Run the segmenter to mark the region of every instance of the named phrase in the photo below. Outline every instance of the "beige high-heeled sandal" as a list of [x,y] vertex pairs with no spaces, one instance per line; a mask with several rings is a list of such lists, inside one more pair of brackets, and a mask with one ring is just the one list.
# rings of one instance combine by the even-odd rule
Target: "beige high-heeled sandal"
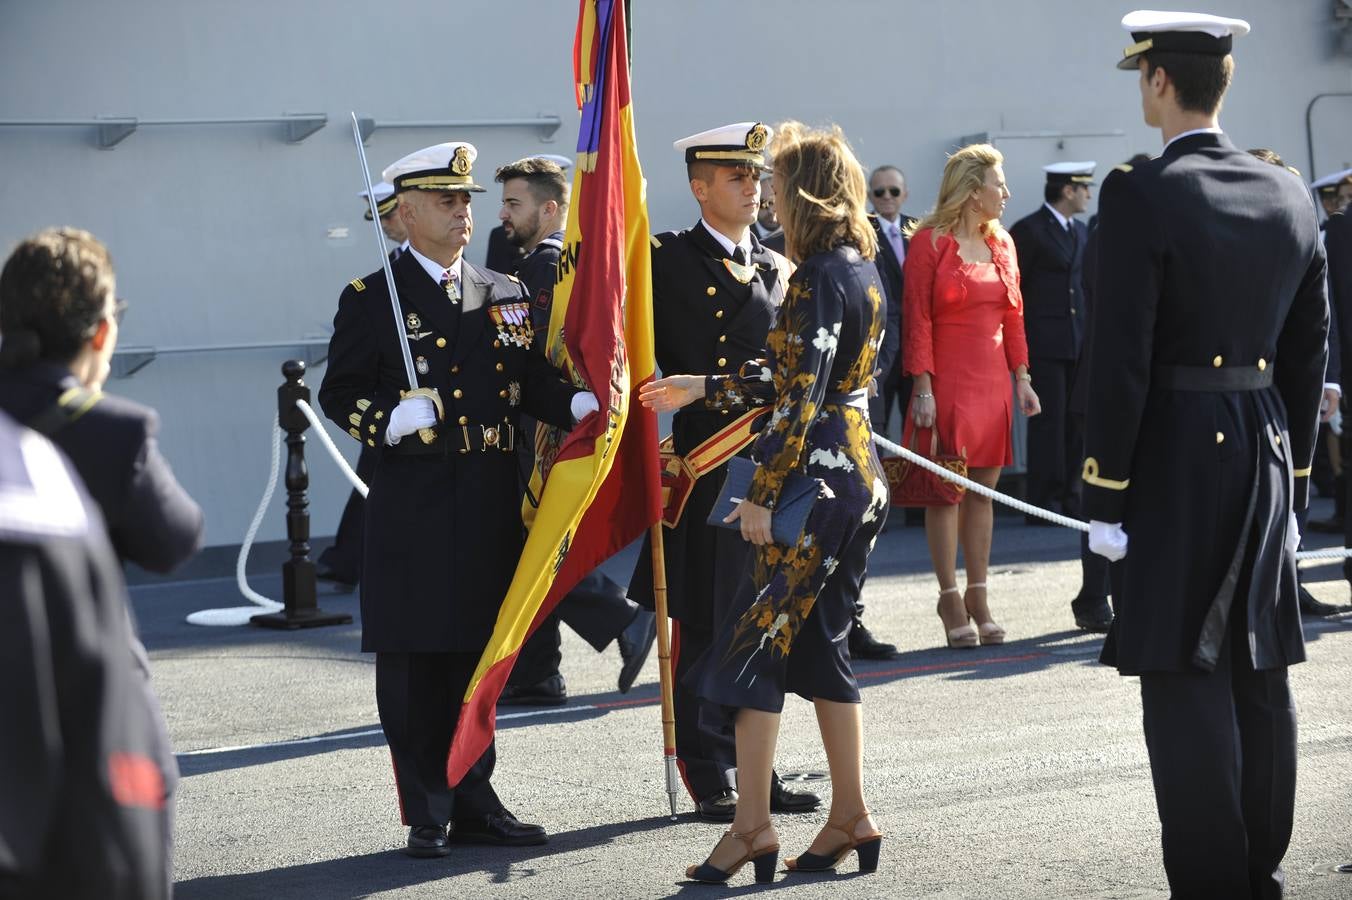
[[[978,623],[977,628],[980,644],[985,645],[1000,645],[1004,643],[1006,638],[1006,631],[994,621],[983,623]],[[986,590],[988,584],[983,583],[971,583],[967,584],[967,590],[977,589]],[[964,609],[966,612],[966,598],[964,594]],[[970,612],[968,612],[969,618],[973,618]]]
[[[946,622],[942,616],[943,598],[946,594],[952,593],[962,595],[955,587],[940,591],[936,612],[939,616],[942,624],[945,628],[947,647],[957,649],[968,649],[977,647],[980,641],[978,630],[971,625],[966,623],[956,628],[947,629]],[[966,612],[964,605],[964,616]]]

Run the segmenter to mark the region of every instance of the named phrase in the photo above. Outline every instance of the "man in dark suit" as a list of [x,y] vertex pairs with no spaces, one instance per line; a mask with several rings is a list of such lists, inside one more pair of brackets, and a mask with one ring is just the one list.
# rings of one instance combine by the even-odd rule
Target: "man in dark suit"
[[757,220],[751,224],[750,230],[762,243],[768,246],[767,242],[773,235],[778,235],[782,245],[777,248],[777,252],[783,253],[782,240],[783,233],[777,217],[773,192],[773,175],[772,170],[763,171],[760,181],[761,190]]
[[[1082,442],[1077,419],[1069,414],[1074,375],[1082,344],[1085,313],[1082,266],[1088,235],[1087,226],[1074,217],[1089,208],[1094,162],[1060,162],[1045,166],[1044,204],[1010,228],[1019,260],[1030,365],[1043,405],[1043,414],[1027,421],[1027,500],[1034,505],[1072,515],[1076,513]],[[1039,517],[1027,516],[1028,524],[1050,524]]]
[[[326,373],[317,398],[326,415],[379,456],[368,490],[361,599],[363,651],[376,653],[377,710],[390,748],[402,816],[410,829],[406,851],[413,856],[445,856],[451,843],[538,844],[547,840],[543,827],[521,823],[502,805],[490,782],[496,752],[492,745],[459,786],[451,790],[446,779],[446,761],[466,688],[489,638],[524,545],[515,444],[520,411],[565,428],[597,408],[594,396],[567,383],[532,347],[528,299],[520,281],[470,265],[462,256],[472,232],[471,193],[484,191],[473,179],[474,146],[454,141],[407,155],[383,172],[399,194],[398,212],[409,234],[410,248],[392,267],[401,308],[396,320],[384,271],[353,281],[340,295]],[[401,343],[405,343],[416,374],[407,375]]]
[[[628,599],[624,588],[598,570],[589,573],[563,598],[522,647],[497,704],[558,706],[567,702],[566,684],[560,671],[561,657],[560,621],[564,622],[600,653],[614,641],[623,660],[617,686],[621,693],[628,692],[650,651],[655,635],[656,617]],[[569,188],[564,171],[572,162],[564,157],[529,157],[498,168],[494,179],[502,185],[502,206],[498,214],[510,242],[521,247],[525,253],[516,272],[530,297],[535,350],[544,355],[558,262],[563,246]],[[526,485],[535,462],[536,423],[524,414],[518,452]]]
[[[763,356],[767,334],[783,296],[790,267],[784,257],[763,247],[749,229],[758,214],[765,145],[772,134],[763,124],[746,122],[706,131],[674,143],[684,154],[691,191],[700,207],[701,218],[691,229],[652,237],[653,304],[657,362],[663,373],[708,374],[733,371],[741,362]],[[725,476],[726,466],[716,466],[695,482],[678,521],[664,532],[665,568],[669,614],[674,619],[673,648],[676,751],[684,782],[702,817],[726,822],[733,818],[737,799],[733,722],[726,710],[700,701],[683,676],[708,647],[734,598],[737,582],[750,558],[751,546],[736,532],[706,524]],[[672,425],[675,453],[685,456],[735,421],[728,410],[709,410],[697,405],[677,412]],[[646,607],[653,608],[651,547],[647,537],[629,585],[629,596]],[[772,809],[782,812],[811,810],[821,801],[815,795],[789,791],[776,776],[772,792]],[[739,453],[749,454],[750,434]]]
[[901,344],[902,340],[903,272],[905,258],[910,239],[908,231],[915,219],[900,210],[908,197],[904,173],[895,165],[882,165],[873,170],[868,181],[873,214],[869,219],[877,233],[879,251],[874,261],[885,291],[887,305],[886,328],[878,359],[879,379],[879,393],[871,402],[871,416],[874,427],[881,433],[887,433],[893,408],[899,404],[903,419],[910,399],[910,378],[902,376]]
[[1305,659],[1293,556],[1300,537],[1292,510],[1305,507],[1326,361],[1325,261],[1313,205],[1299,178],[1237,149],[1218,127],[1217,114],[1232,72],[1231,41],[1250,30],[1243,21],[1201,14],[1138,11],[1121,22],[1133,39],[1119,67],[1137,71],[1144,118],[1167,142],[1160,158],[1108,176],[1101,189],[1099,251],[1083,479],[1092,550],[1120,562],[1113,572],[1116,617],[1103,649],[1103,661],[1140,678],[1144,729],[1162,830],[1164,865],[1174,897],[1280,898],[1284,882],[1280,865],[1291,835],[1295,795],[1296,723],[1286,668]]
[[4,678],[0,714],[0,896],[84,900],[164,900],[172,894],[172,806],[162,760],[173,760],[159,710],[128,647],[136,643],[119,562],[104,531],[98,507],[85,493],[72,466],[50,442],[0,413],[0,587],[5,624],[0,633]]

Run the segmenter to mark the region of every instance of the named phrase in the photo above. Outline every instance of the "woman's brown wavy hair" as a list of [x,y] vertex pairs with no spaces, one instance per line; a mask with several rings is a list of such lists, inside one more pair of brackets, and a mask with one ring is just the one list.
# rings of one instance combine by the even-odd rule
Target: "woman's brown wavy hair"
[[798,261],[845,244],[855,247],[864,258],[873,259],[877,251],[876,235],[866,216],[866,176],[838,125],[827,129],[813,129],[795,120],[777,125],[770,149],[774,162],[774,177],[778,218],[784,229],[787,255]]

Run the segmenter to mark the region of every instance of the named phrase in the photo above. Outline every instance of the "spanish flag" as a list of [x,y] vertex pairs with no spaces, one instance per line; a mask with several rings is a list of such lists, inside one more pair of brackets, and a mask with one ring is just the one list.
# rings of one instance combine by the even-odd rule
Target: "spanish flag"
[[636,401],[639,386],[655,376],[648,216],[634,133],[624,5],[620,0],[581,0],[573,59],[581,121],[572,194],[545,352],[561,370],[596,394],[600,409],[563,436],[540,435],[531,495],[541,498],[538,509],[528,514],[530,533],[491,638],[468,687],[447,765],[448,782],[455,786],[492,742],[496,702],[525,640],[578,581],[657,522],[661,513],[656,416],[645,414]]

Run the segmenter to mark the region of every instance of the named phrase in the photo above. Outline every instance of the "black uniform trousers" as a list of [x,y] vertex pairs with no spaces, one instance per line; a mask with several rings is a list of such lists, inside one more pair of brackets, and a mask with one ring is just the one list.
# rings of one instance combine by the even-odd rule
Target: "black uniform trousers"
[[715,638],[712,631],[672,619],[673,704],[678,768],[688,791],[696,804],[723,790],[736,787],[735,719],[730,709],[701,699],[689,685],[686,675],[709,648]]
[[1040,507],[1073,513],[1078,509],[1078,471],[1083,455],[1083,438],[1082,417],[1070,416],[1069,409],[1076,364],[1073,360],[1031,358],[1028,366],[1034,377],[1042,411],[1038,416],[1027,419],[1027,501]]
[[472,820],[504,808],[489,782],[495,765],[495,747],[492,743],[455,789],[449,787],[446,776],[447,757],[465,692],[481,655],[477,653],[424,653],[376,652],[376,692],[379,717],[391,753],[402,819],[409,826],[444,826],[450,822]]
[[[360,581],[362,569],[362,555],[364,527],[364,497],[354,489],[351,493],[341,515],[333,545],[323,551],[318,558],[319,565],[326,567],[343,580],[354,584]],[[355,471],[358,478],[365,484],[369,485],[379,457],[378,450],[364,445],[359,454]]]
[[1140,676],[1145,734],[1162,831],[1163,856],[1173,900],[1193,898],[1281,898],[1284,880],[1280,865],[1292,832],[1296,778],[1296,716],[1285,667],[1255,672],[1247,650],[1247,622],[1241,604],[1235,604],[1228,638],[1223,644],[1213,672],[1144,673]]
[[509,678],[509,685],[534,685],[557,673],[561,662],[560,622],[565,623],[597,651],[601,652],[631,623],[639,611],[639,606],[628,599],[624,588],[598,570],[587,575],[561,599],[555,609],[524,644]]

